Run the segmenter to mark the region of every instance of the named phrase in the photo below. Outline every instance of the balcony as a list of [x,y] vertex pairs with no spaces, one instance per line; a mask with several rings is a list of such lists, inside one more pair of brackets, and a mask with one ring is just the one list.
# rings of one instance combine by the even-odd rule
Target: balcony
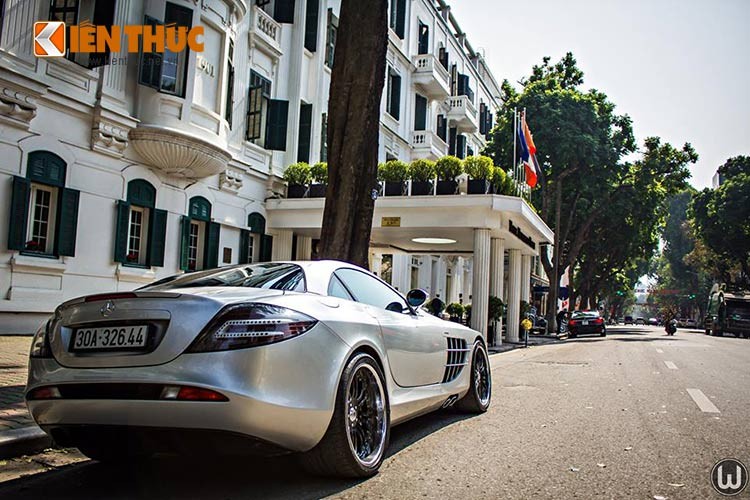
[[272,57],[277,59],[281,57],[283,53],[280,43],[281,41],[281,25],[260,7],[254,5],[252,9],[252,17],[249,33],[249,44],[251,49],[258,47]]
[[478,125],[477,110],[469,98],[464,95],[461,96],[452,96],[447,99],[446,103],[449,108],[447,118],[462,132],[474,133],[478,131]]
[[448,72],[442,65],[434,55],[430,54],[415,55],[413,59],[416,69],[413,78],[414,84],[420,87],[427,96],[432,99],[444,99],[450,95],[450,85]]
[[435,133],[431,131],[412,131],[411,145],[416,157],[436,160],[448,154],[448,144],[444,141]]

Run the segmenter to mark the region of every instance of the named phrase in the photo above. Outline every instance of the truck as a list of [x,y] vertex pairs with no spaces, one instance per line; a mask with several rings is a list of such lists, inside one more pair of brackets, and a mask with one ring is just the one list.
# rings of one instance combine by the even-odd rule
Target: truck
[[750,338],[750,291],[737,289],[728,289],[725,284],[714,284],[709,295],[705,320],[705,331],[707,335],[721,336],[725,333],[730,333],[737,337]]

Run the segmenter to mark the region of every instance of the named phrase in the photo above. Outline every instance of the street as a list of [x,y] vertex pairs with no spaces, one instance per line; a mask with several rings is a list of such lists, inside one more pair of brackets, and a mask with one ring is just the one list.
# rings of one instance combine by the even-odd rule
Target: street
[[302,473],[290,459],[221,459],[212,455],[188,459],[164,458],[125,469],[89,461],[73,450],[53,450],[30,458],[7,460],[0,468],[0,498],[219,498],[276,497],[477,498],[719,498],[709,483],[709,471],[718,460],[731,457],[750,463],[750,431],[746,423],[750,410],[750,342],[744,339],[709,337],[695,330],[680,329],[675,337],[667,337],[661,327],[610,327],[608,337],[586,337],[492,356],[494,386],[493,403],[487,414],[472,418],[453,412],[438,412],[393,428],[389,453],[378,475],[362,482],[319,479]]

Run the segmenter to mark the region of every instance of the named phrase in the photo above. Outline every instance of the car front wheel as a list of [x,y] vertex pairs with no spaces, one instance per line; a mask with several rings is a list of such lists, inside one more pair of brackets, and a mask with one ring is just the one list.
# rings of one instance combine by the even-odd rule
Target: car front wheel
[[490,405],[492,388],[491,375],[491,369],[487,352],[485,348],[481,342],[477,341],[474,345],[472,356],[470,380],[470,385],[469,390],[465,396],[456,403],[456,407],[460,410],[472,413],[482,413],[486,412]]
[[356,478],[373,476],[377,472],[382,462],[389,438],[390,426],[389,403],[383,375],[376,361],[369,354],[359,353],[351,359],[344,370],[338,388],[334,413],[326,434],[317,446],[302,456],[304,466],[311,472],[318,475]]

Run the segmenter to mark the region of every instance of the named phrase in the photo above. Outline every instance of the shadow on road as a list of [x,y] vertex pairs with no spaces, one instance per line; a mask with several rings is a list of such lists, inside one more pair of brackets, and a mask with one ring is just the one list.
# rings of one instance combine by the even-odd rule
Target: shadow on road
[[[243,498],[247,497],[276,498],[322,498],[348,489],[365,480],[338,480],[310,476],[302,470],[294,456],[268,458],[246,457],[223,457],[206,455],[194,458],[163,457],[140,464],[121,466],[90,461],[66,466],[44,473],[0,483],[0,498],[44,499],[127,498]],[[439,411],[393,428],[387,456],[391,456],[435,432],[471,416],[448,411]]]

